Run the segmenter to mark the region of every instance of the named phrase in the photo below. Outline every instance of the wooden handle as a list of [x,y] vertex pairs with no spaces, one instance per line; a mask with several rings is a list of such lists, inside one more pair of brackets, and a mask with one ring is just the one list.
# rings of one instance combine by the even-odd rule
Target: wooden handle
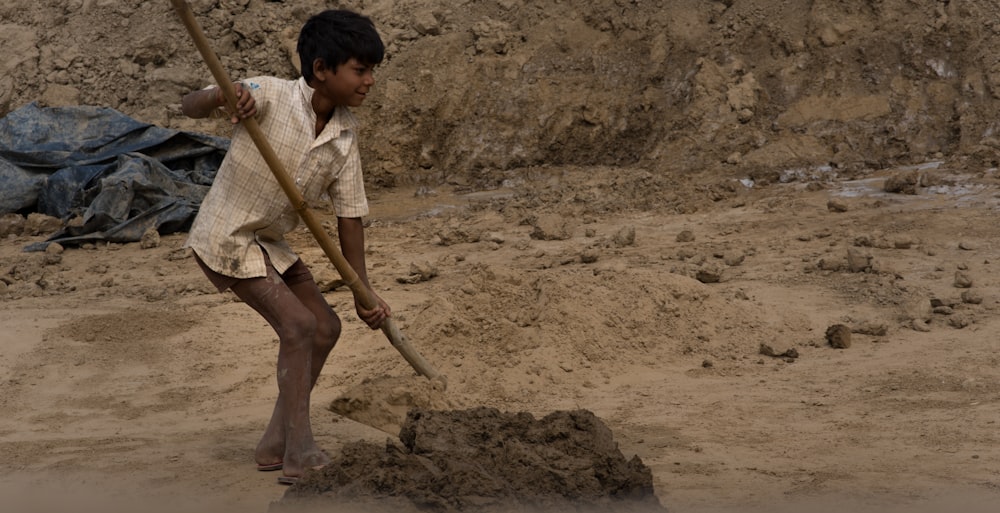
[[[255,119],[247,118],[241,121],[292,205],[361,305],[371,310],[378,306],[376,300],[344,257],[300,193],[266,138]],[[227,105],[231,112],[236,110],[237,99],[234,87],[217,56],[196,20],[193,12],[185,0],[170,0],[219,86],[223,91]],[[430,379],[444,379],[439,373],[412,347],[390,317],[383,321],[381,328],[391,343],[418,373]]]

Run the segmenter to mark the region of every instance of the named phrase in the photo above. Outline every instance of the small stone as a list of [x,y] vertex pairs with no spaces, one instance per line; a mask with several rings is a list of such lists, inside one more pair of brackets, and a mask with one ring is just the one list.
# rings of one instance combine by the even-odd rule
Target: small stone
[[948,324],[954,328],[961,329],[967,327],[970,323],[969,319],[962,315],[956,315],[948,318]]
[[677,242],[692,242],[696,239],[694,233],[690,230],[682,230],[676,237]]
[[724,254],[723,259],[724,263],[729,266],[738,266],[742,264],[745,259],[745,255],[740,252],[731,252]]
[[0,216],[0,238],[5,238],[11,235],[21,235],[24,230],[26,221],[24,217],[15,213],[8,213]]
[[697,255],[697,251],[693,249],[689,248],[682,248],[678,250],[676,255],[679,260],[685,260],[693,258]]
[[150,249],[159,247],[161,240],[160,235],[155,227],[151,227],[144,231],[140,239],[140,249]]
[[963,303],[968,304],[973,304],[977,305],[983,303],[983,297],[979,294],[970,290],[966,290],[961,293],[961,299]]
[[45,234],[54,232],[62,228],[62,223],[60,219],[36,212],[28,214],[24,227],[24,232],[33,235]]
[[634,246],[636,234],[634,227],[629,226],[623,228],[616,233],[613,238],[613,242],[615,246],[621,248],[621,247]]
[[956,271],[953,285],[957,288],[968,288],[972,287],[973,281],[971,277],[965,272],[961,271]]
[[824,271],[838,271],[844,267],[844,262],[838,259],[830,259],[824,258],[819,261],[817,265],[818,268]]
[[480,240],[492,243],[501,244],[505,243],[505,239],[502,234],[495,232],[487,232],[480,236]]
[[848,249],[847,265],[849,272],[865,272],[872,268],[872,256],[869,254],[857,248],[852,247]]
[[848,205],[844,202],[840,200],[836,199],[832,199],[828,201],[827,206],[828,210],[832,212],[847,212],[849,209]]
[[711,283],[720,283],[722,276],[721,272],[717,269],[709,268],[701,268],[696,273],[696,278],[699,282],[708,284]]
[[827,329],[825,334],[827,342],[833,347],[839,349],[845,349],[851,347],[851,330],[846,326],[842,324],[836,324],[831,326]]
[[592,249],[588,249],[582,251],[579,256],[581,263],[587,264],[597,262],[599,258],[598,252]]
[[569,220],[561,216],[553,214],[539,216],[532,224],[534,228],[529,235],[532,239],[539,240],[568,240],[571,236],[572,228]]
[[861,324],[861,325],[854,328],[853,332],[876,337],[883,337],[888,334],[889,328],[885,323],[870,321]]
[[893,247],[896,249],[910,249],[914,245],[914,241],[912,239],[905,237],[901,237],[893,240]]

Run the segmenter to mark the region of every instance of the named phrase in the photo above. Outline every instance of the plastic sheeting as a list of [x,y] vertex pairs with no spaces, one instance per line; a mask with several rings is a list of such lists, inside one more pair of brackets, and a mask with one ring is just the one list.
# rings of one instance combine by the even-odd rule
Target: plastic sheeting
[[197,133],[172,130],[137,121],[113,109],[90,106],[42,108],[32,102],[0,119],[0,214],[40,212],[66,221],[79,218],[44,242],[28,246],[26,250],[42,250],[51,242],[72,245],[96,241],[137,242],[148,228],[155,228],[162,234],[187,230],[229,146],[227,139]]

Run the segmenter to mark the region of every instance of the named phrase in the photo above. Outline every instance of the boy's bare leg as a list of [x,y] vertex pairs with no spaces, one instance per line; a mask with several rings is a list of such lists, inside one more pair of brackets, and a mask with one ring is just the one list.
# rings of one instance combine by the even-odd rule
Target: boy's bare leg
[[[312,355],[312,367],[310,377],[310,390],[314,387],[329,355],[340,336],[341,322],[316,286],[314,280],[291,285],[290,289],[309,310],[313,312],[317,319],[323,319],[318,324]],[[284,421],[280,401],[276,401],[270,421],[255,451],[255,460],[262,465],[272,465],[283,461],[285,449]]]
[[312,281],[295,284],[289,288],[272,268],[267,277],[242,280],[231,288],[236,294],[265,318],[278,334],[280,342],[277,371],[279,394],[271,419],[254,456],[260,464],[283,463],[285,476],[300,476],[306,468],[324,465],[329,462],[329,457],[319,449],[313,438],[309,416],[310,392],[340,331],[340,323]]

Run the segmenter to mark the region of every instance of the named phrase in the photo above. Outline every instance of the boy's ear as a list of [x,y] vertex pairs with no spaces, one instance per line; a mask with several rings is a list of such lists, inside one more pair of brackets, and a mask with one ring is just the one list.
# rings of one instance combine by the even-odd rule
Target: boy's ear
[[322,72],[328,69],[325,62],[322,58],[315,58],[312,64],[313,76],[319,78],[322,74]]

